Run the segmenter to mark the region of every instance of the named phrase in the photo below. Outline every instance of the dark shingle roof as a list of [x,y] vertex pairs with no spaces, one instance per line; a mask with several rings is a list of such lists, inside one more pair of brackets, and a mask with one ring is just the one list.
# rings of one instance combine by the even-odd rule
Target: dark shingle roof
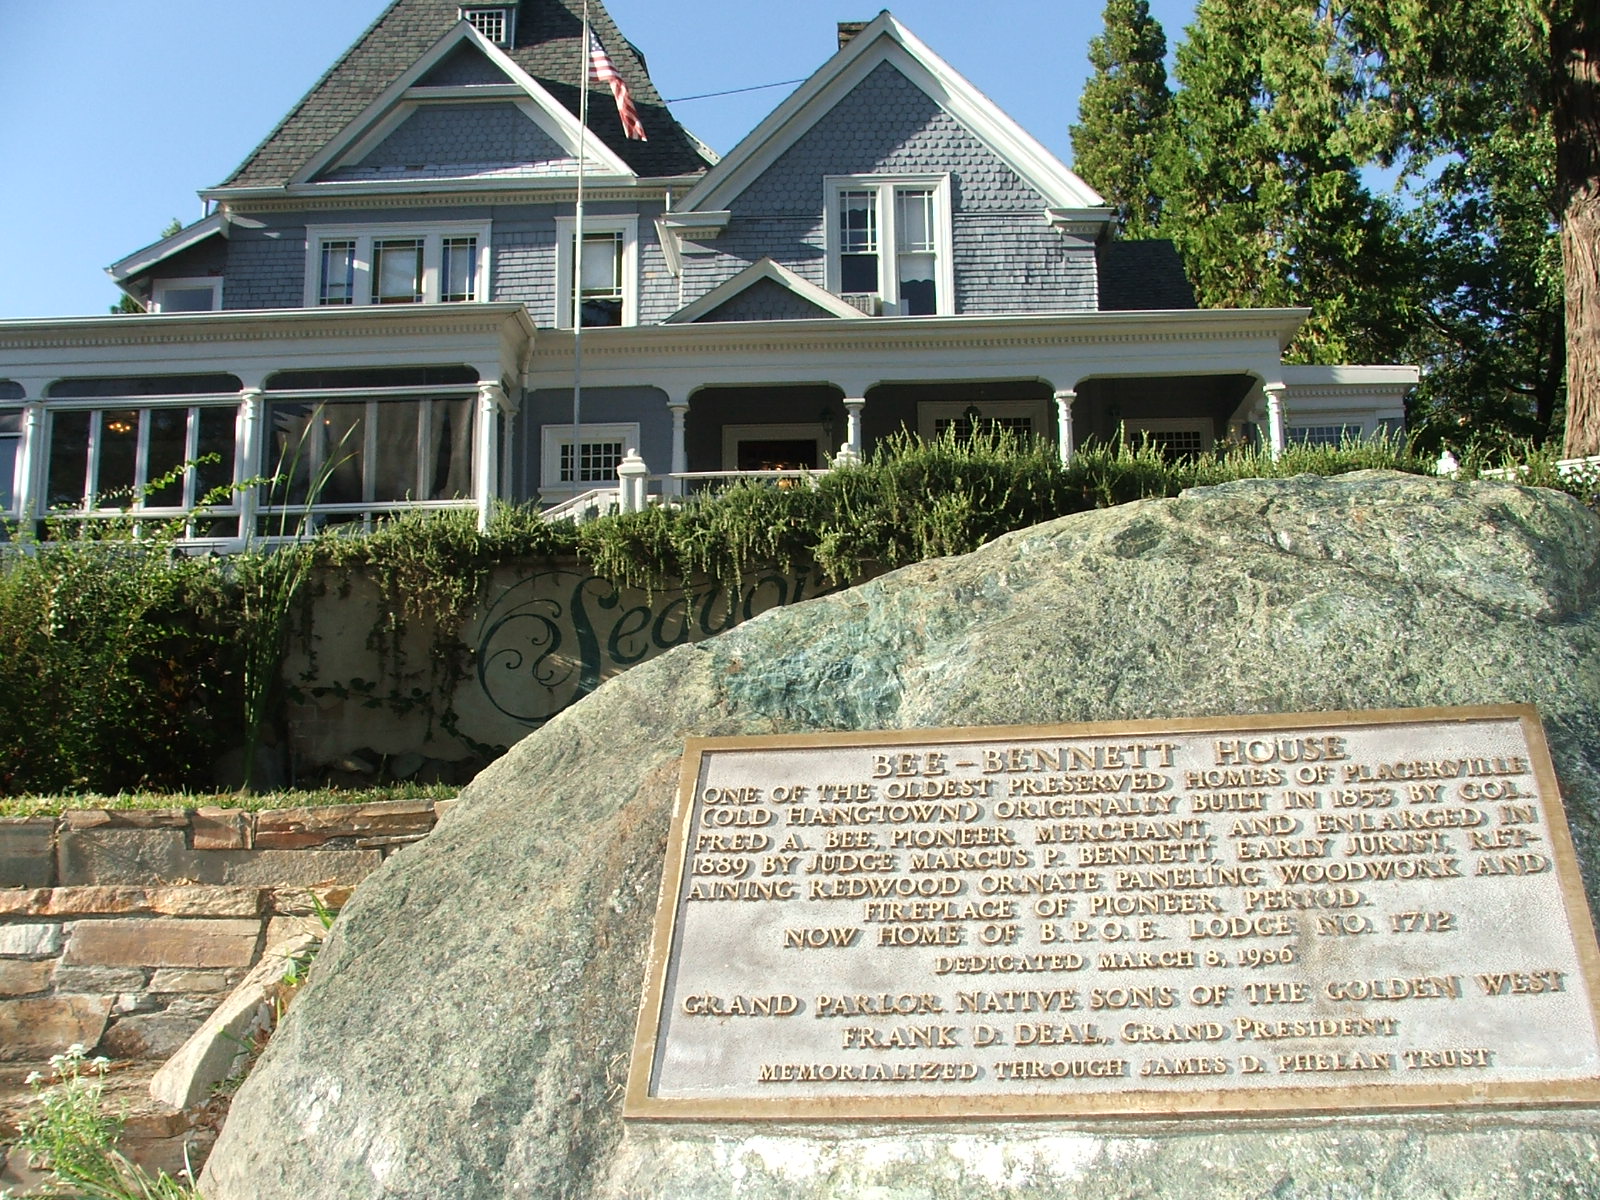
[[[458,21],[459,0],[395,0],[225,182],[224,187],[280,187],[357,116]],[[629,89],[649,139],[646,143],[626,140],[608,87],[592,84],[589,112],[589,128],[640,176],[665,176],[695,173],[708,166],[691,137],[674,121],[649,77],[642,56],[621,34],[599,0],[589,0],[591,25]],[[521,0],[514,47],[507,54],[574,114],[578,112],[582,0]]]
[[1192,309],[1196,307],[1195,295],[1175,246],[1170,240],[1114,240],[1101,244],[1097,253],[1099,277],[1098,306],[1101,311],[1125,311],[1167,309]]

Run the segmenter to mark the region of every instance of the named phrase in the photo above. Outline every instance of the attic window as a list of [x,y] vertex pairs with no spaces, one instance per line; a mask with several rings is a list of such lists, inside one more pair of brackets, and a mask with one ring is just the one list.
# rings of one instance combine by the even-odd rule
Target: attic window
[[487,40],[498,46],[507,47],[511,46],[514,29],[515,4],[489,7],[461,7],[460,18],[466,21]]

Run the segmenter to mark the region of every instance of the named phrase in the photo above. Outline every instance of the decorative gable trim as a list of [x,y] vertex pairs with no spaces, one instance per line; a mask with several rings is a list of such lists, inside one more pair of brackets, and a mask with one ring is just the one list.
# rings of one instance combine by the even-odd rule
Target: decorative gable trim
[[845,319],[868,319],[865,313],[772,260],[764,257],[665,319],[664,324],[683,324],[695,322],[754,285],[765,280],[778,284],[828,315]]
[[[582,138],[579,121],[538,82],[464,20],[456,24],[294,174],[290,186],[310,183],[351,155],[367,151],[402,122],[416,106],[417,95],[407,95],[424,75],[464,41],[482,52],[533,103],[521,106],[542,130],[576,158],[581,144],[605,172],[632,178],[635,172],[594,134]],[[417,94],[433,99],[437,89],[426,89]]]
[[685,196],[679,211],[724,209],[882,62],[890,63],[988,147],[1024,181],[1044,196],[1050,208],[1075,209],[1105,208],[1104,199],[885,10],[783,102]]

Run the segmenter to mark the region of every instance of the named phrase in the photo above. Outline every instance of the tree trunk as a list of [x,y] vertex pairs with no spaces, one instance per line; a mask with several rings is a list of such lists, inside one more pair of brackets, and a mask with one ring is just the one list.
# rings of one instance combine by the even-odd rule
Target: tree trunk
[[1591,0],[1567,0],[1567,16],[1552,19],[1550,37],[1554,95],[1553,122],[1557,148],[1557,188],[1562,200],[1561,246],[1564,266],[1568,386],[1564,454],[1569,457],[1600,455],[1600,95],[1600,16],[1593,12]]

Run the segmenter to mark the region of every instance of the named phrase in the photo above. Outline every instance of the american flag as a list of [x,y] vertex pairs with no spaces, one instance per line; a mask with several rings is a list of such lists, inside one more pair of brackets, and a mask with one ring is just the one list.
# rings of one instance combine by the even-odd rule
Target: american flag
[[628,139],[646,141],[646,135],[627,87],[597,37],[591,31],[589,35],[589,78],[591,82],[605,83],[609,85],[616,103],[623,130]]

